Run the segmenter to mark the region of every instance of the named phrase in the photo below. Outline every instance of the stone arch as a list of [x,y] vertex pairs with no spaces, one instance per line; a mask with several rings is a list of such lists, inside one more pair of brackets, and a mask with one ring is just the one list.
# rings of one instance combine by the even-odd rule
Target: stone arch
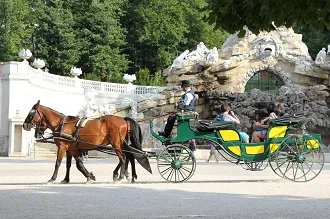
[[263,66],[259,66],[252,68],[248,69],[243,75],[243,79],[244,78],[241,85],[237,85],[240,86],[236,88],[244,88],[244,90],[247,83],[250,79],[252,77],[257,73],[261,71],[266,70],[271,72],[276,76],[280,78],[283,82],[285,86],[290,86],[292,85],[290,73],[284,71],[281,67],[277,67],[268,65],[261,65]]

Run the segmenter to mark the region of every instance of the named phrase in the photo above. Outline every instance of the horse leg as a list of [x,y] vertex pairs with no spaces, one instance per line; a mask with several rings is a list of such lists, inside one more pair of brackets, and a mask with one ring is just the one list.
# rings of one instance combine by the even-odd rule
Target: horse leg
[[66,153],[66,173],[65,178],[60,182],[63,183],[69,183],[70,179],[69,180],[70,174],[71,163],[72,161],[72,156],[70,152],[68,150]]
[[119,162],[117,166],[113,172],[113,181],[116,182],[118,178],[118,170],[119,170],[121,166],[120,159]]
[[125,168],[126,156],[124,155],[120,160],[120,174],[117,180],[120,181],[124,178],[125,173],[126,169]]
[[58,170],[60,166],[62,160],[65,152],[67,151],[67,147],[65,147],[62,145],[58,145],[57,155],[57,159],[56,159],[54,172],[51,178],[47,183],[50,184],[48,183],[53,183],[56,179],[57,178]]
[[135,183],[135,181],[137,178],[137,176],[135,166],[135,159],[133,155],[130,155],[129,158],[130,164],[131,162],[132,176],[131,183]]
[[76,161],[76,166],[77,168],[87,179],[86,183],[91,183],[93,179],[94,182],[96,179],[92,172],[87,172],[89,171],[85,168],[83,163],[80,157],[76,156],[74,156],[74,157]]
[[125,166],[125,176],[128,182],[132,182],[130,181],[132,180],[128,171],[128,164],[130,161],[129,156],[130,158],[130,154],[127,153],[126,155]]

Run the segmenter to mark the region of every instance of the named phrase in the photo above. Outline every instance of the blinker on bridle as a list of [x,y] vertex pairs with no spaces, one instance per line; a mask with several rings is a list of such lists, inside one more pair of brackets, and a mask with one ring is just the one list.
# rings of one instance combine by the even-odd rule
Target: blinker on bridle
[[[37,124],[41,124],[42,120],[42,118],[43,118],[38,110],[39,109],[32,109],[29,114],[28,121],[28,123],[32,124],[32,126],[36,127],[39,125]],[[36,123],[33,122],[34,116],[35,118],[35,116],[37,112],[40,118],[40,121]]]

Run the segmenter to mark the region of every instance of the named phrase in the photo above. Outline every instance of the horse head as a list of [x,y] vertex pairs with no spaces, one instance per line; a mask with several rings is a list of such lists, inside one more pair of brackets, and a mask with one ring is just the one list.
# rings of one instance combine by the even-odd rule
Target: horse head
[[38,102],[34,105],[33,106],[27,116],[23,124],[23,129],[27,131],[31,131],[31,127],[36,129],[35,133],[35,137],[40,136],[42,136],[45,130],[49,128],[50,129],[54,132],[54,130],[58,127],[62,125],[63,120],[65,117],[65,115],[49,108],[44,106],[40,105],[40,100],[38,100]]
[[32,127],[33,128],[37,126],[37,124],[41,124],[43,117],[40,112],[39,110],[40,104],[40,100],[38,100],[38,102],[32,107],[24,121],[23,125],[23,129],[27,131],[30,131]]

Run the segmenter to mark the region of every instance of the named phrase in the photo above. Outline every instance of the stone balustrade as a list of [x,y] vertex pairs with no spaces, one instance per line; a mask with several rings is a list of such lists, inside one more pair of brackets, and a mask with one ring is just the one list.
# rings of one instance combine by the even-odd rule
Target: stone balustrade
[[141,95],[148,94],[156,94],[162,92],[166,87],[152,86],[144,86],[127,84],[111,83],[95,81],[87,80],[76,78],[56,75],[45,72],[40,71],[40,70],[29,67],[30,82],[38,86],[49,88],[51,87],[63,90],[75,92],[75,89],[87,89],[92,90],[103,93],[127,93],[131,87],[133,91],[132,93]]

